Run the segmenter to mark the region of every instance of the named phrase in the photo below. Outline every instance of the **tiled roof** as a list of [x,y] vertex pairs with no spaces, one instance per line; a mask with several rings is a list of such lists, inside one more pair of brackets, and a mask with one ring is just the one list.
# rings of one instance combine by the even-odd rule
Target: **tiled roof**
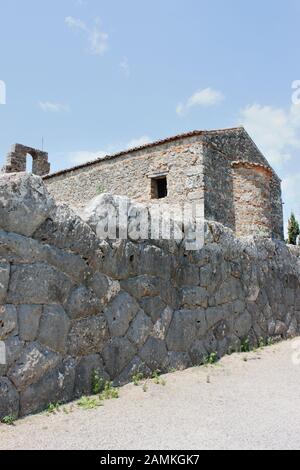
[[181,134],[160,140],[140,146],[136,147],[97,159],[63,170],[53,173],[44,177],[44,179],[49,179],[52,177],[59,176],[73,171],[79,169],[91,166],[98,163],[102,161],[109,160],[123,156],[125,156],[137,151],[152,148],[160,145],[169,143],[188,138],[204,135],[214,134],[235,131],[242,131],[245,129],[242,127],[237,127],[235,128],[231,128],[216,130],[201,130],[203,131],[197,130],[190,132]]

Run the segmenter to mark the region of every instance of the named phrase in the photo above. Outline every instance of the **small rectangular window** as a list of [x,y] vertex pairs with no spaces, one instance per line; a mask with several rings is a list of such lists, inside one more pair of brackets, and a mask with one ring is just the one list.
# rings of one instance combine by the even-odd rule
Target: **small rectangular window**
[[162,199],[168,196],[168,194],[167,177],[162,177],[158,178],[155,178],[151,179],[151,198],[154,199]]

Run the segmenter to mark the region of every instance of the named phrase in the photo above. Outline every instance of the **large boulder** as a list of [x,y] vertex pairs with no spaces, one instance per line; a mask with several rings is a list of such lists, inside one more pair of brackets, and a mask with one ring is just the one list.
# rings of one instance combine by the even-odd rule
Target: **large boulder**
[[140,220],[148,221],[149,214],[146,206],[135,202],[124,196],[116,196],[108,193],[104,193],[95,198],[84,208],[80,214],[81,218],[89,225],[100,238],[106,238],[106,231],[109,226],[112,230],[107,237],[111,239],[123,238],[127,239],[127,237],[135,240],[148,238],[148,231],[140,236],[136,235]]
[[17,417],[19,412],[19,396],[15,388],[10,381],[6,378],[1,378],[0,381],[0,420],[6,417],[10,416]]
[[8,372],[8,376],[15,386],[18,391],[22,391],[28,386],[36,382],[46,373],[51,369],[55,368],[58,365],[60,357],[53,352],[43,347],[38,343],[30,343],[13,366]]
[[44,263],[38,263],[34,264],[13,266],[11,270],[11,277],[7,299],[7,303],[16,305],[27,304],[49,304],[64,303],[67,299],[72,286],[72,282],[66,275],[54,268]]
[[134,318],[139,310],[139,305],[134,298],[127,293],[123,291],[121,291],[106,308],[104,313],[108,323],[110,333],[112,337],[118,336],[119,337],[125,335],[128,330],[129,326],[131,322]]
[[101,353],[105,344],[109,337],[107,324],[103,314],[76,321],[73,325],[68,336],[68,354],[72,356],[80,356],[91,355]]
[[103,193],[92,200],[79,214],[83,221],[87,223],[94,231],[100,239],[129,239],[135,241],[153,239],[159,239],[181,241],[185,236],[183,232],[183,215],[181,206],[174,204],[151,204],[147,205],[132,200],[125,196],[114,195],[109,193]]
[[45,186],[41,178],[37,176],[23,173],[17,173],[15,174],[4,174],[0,176],[0,228],[8,232],[13,232],[30,237],[49,216],[54,206],[54,201],[49,195]]
[[30,385],[23,391],[20,394],[20,416],[24,416],[42,411],[50,404],[58,403],[62,404],[71,400],[73,396],[74,385],[75,381],[76,361],[72,358],[67,358],[66,360],[58,364],[58,366],[46,372],[37,382]]

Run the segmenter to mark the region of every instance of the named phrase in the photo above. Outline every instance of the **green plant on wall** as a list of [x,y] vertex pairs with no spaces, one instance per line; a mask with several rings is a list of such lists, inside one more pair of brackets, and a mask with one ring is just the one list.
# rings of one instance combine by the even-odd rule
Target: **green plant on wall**
[[103,185],[98,185],[96,189],[97,193],[97,195],[100,195],[104,193],[105,191],[105,189]]

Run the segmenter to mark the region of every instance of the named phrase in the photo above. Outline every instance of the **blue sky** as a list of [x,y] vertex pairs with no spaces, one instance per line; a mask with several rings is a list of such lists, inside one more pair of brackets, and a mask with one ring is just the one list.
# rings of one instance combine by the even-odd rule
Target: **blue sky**
[[133,145],[195,129],[212,129],[243,124],[282,178],[286,215],[293,209],[300,219],[300,105],[292,104],[292,82],[300,80],[299,59],[300,31],[299,24],[300,0],[206,0],[8,0],[0,0],[0,79],[6,83],[6,105],[0,105],[0,165],[4,163],[4,158],[11,144],[17,142],[40,148],[43,137],[54,171]]

